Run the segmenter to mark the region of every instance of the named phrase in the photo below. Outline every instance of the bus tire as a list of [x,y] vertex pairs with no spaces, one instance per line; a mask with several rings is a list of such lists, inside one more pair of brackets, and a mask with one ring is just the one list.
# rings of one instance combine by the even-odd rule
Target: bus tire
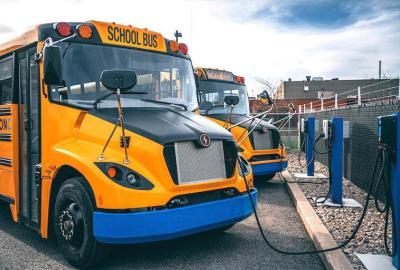
[[72,265],[81,269],[86,269],[100,262],[106,256],[106,246],[96,241],[93,235],[93,214],[95,207],[88,193],[81,182],[84,178],[75,177],[67,180],[62,184],[56,197],[55,206],[53,217],[54,230],[57,241],[60,248],[67,261]]

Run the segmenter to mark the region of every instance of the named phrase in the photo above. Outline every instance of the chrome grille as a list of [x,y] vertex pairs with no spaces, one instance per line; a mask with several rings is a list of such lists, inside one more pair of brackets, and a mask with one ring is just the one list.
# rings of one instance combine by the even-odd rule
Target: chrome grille
[[215,180],[226,178],[226,173],[224,153],[223,142],[221,141],[212,141],[210,146],[207,148],[201,148],[195,145],[195,143],[191,141],[179,142],[174,144],[175,150],[178,183],[182,184]]
[[269,131],[265,133],[258,130],[255,130],[253,133],[254,147],[255,150],[260,150],[273,149],[278,147],[274,147],[273,132],[273,130],[269,130]]

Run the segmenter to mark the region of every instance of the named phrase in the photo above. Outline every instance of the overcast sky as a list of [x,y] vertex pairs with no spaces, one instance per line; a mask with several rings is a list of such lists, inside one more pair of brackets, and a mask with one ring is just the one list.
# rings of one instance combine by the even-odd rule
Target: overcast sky
[[250,89],[260,89],[254,79],[260,76],[275,82],[289,78],[302,81],[306,75],[321,76],[327,79],[338,77],[341,79],[370,78],[378,76],[378,60],[383,60],[383,73],[394,76],[400,74],[400,0],[307,0],[219,1],[181,0],[157,1],[153,0],[133,1],[112,0],[104,1],[80,0],[0,0],[0,44],[35,24],[58,21],[85,21],[93,19],[131,25],[156,31],[168,38],[173,38],[173,32],[178,28],[183,34],[182,41],[188,44],[194,66],[212,67],[230,70],[236,74],[245,76]]

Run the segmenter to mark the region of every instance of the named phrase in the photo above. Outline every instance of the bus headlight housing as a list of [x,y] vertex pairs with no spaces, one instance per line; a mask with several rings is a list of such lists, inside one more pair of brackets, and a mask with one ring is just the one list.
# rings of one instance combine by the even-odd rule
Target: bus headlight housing
[[122,165],[116,163],[108,162],[96,162],[95,165],[110,179],[116,183],[122,186],[133,189],[144,190],[149,190],[153,189],[154,185],[148,180],[143,176]]

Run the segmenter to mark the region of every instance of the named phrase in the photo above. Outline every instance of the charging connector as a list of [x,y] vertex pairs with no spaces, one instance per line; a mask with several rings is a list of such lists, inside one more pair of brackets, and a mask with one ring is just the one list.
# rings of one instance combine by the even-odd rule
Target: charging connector
[[324,141],[325,140],[329,139],[330,137],[330,132],[331,122],[328,120],[323,120],[322,131]]

